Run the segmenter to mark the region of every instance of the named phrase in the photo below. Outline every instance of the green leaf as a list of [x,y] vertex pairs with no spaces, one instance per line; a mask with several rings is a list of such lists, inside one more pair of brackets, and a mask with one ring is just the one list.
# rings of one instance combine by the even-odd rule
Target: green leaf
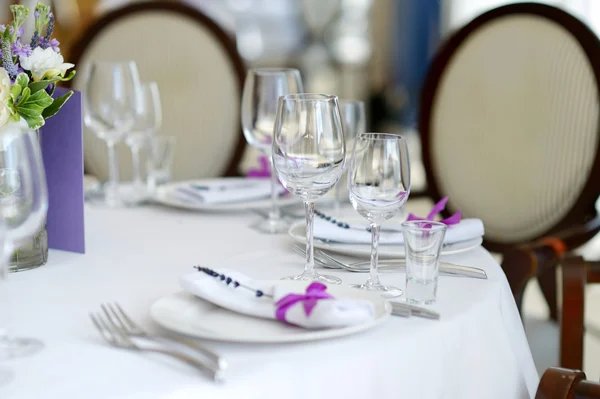
[[17,83],[15,83],[10,89],[10,95],[14,103],[17,99],[21,93],[22,89],[22,86]]
[[72,70],[68,76],[60,79],[60,80],[64,82],[65,81],[70,81],[76,74],[76,70]]
[[16,79],[15,82],[17,84],[23,88],[23,87],[27,87],[29,83],[29,78],[27,74],[22,72],[18,74]]
[[34,94],[30,94],[30,90],[27,86],[23,91],[20,101],[14,107],[18,114],[25,119],[31,129],[36,129],[44,125],[44,119],[42,115],[43,111],[52,104],[54,100],[43,90],[38,91]]
[[52,80],[44,80],[42,81],[36,82],[29,84],[28,88],[29,87],[32,93],[35,93],[41,90],[44,90],[51,84],[55,82]]
[[47,119],[55,115],[61,108],[68,99],[73,95],[73,91],[71,91],[67,93],[55,99],[54,99],[53,103],[49,106],[43,111],[42,116],[46,119]]

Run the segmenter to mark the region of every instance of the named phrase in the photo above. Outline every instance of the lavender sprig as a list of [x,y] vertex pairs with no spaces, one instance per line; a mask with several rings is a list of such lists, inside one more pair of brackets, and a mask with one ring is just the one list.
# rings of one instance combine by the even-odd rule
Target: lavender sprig
[[227,285],[230,285],[236,288],[240,287],[253,292],[256,297],[267,297],[272,298],[272,296],[264,293],[263,291],[255,289],[240,283],[238,281],[234,280],[230,277],[219,273],[209,268],[204,267],[200,266],[194,266],[195,269],[219,280],[223,282]]
[[10,46],[10,42],[8,38],[4,37],[2,40],[2,65],[9,75],[11,79],[15,79],[18,73],[18,69],[13,60]]
[[54,30],[55,20],[53,13],[49,12],[49,20],[46,32],[46,34],[42,41],[41,47],[44,49],[48,47],[49,47],[49,43]]
[[39,46],[39,31],[37,30],[35,30],[30,43],[30,46],[32,50]]

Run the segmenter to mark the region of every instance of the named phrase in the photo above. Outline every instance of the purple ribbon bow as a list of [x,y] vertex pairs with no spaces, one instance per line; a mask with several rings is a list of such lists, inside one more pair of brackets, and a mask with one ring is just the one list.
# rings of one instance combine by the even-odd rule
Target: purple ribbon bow
[[311,313],[319,300],[328,299],[333,299],[335,298],[326,292],[327,287],[321,283],[313,282],[306,289],[306,294],[289,294],[279,300],[275,304],[277,308],[276,311],[276,318],[279,320],[286,321],[286,314],[287,310],[298,302],[302,302],[306,316],[310,316]]
[[270,169],[270,165],[269,161],[267,157],[263,155],[261,155],[258,159],[259,165],[260,163],[260,168],[253,168],[248,171],[247,175],[248,177],[257,178],[271,177]]
[[[441,211],[445,209],[447,201],[448,201],[448,197],[446,196],[433,206],[433,207],[426,219],[418,217],[411,213],[408,217],[406,221],[419,220],[423,220],[434,221],[436,215],[440,213]],[[440,222],[449,226],[460,223],[461,218],[461,211],[458,211],[449,217],[440,221]]]

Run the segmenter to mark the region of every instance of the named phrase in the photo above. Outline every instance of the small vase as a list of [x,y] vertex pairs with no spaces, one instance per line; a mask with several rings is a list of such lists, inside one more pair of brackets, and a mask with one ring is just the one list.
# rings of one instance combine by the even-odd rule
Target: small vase
[[[46,227],[45,221],[42,227],[34,235],[20,242],[17,246],[17,248],[13,254],[9,267],[10,272],[17,272],[36,268],[46,263],[48,258],[48,239]],[[38,140],[40,140],[40,130],[36,130]]]

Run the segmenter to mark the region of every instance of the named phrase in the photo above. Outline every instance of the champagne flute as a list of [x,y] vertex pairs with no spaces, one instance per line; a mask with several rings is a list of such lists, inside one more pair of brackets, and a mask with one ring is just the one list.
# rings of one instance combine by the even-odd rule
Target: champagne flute
[[[352,155],[352,150],[354,146],[354,142],[357,136],[365,132],[366,126],[366,115],[364,102],[359,100],[341,100],[339,104],[343,127],[346,147],[348,149],[344,171],[345,172],[350,164]],[[343,192],[343,187],[346,182],[344,178],[341,178],[334,190],[335,191],[334,208],[335,213],[339,215]]]
[[132,163],[133,185],[130,197],[126,199],[128,203],[135,204],[144,200],[147,194],[147,188],[141,177],[140,152],[142,148],[146,145],[149,138],[154,135],[160,128],[162,121],[162,111],[158,86],[156,82],[145,82],[141,84],[139,92],[139,100],[137,103],[137,108],[135,124],[132,130],[128,132],[125,141],[131,150],[132,158]]
[[[46,181],[39,143],[36,132],[31,130],[16,127],[5,130],[0,136],[0,281],[8,276],[8,267],[11,256],[19,241],[38,231],[45,221],[48,207],[48,197]],[[43,348],[43,343],[37,339],[8,337],[5,329],[0,336],[0,359],[19,357],[35,353]],[[2,324],[6,321],[0,320]]]
[[271,162],[271,209],[267,219],[263,220],[253,227],[261,232],[271,234],[278,234],[287,232],[290,224],[282,218],[278,203],[278,183],[276,175],[273,170],[273,166],[271,154],[273,131],[277,108],[277,102],[280,96],[292,93],[298,93],[303,91],[301,77],[298,69],[280,68],[258,68],[249,70],[246,77],[243,93],[241,115],[243,132],[248,143],[263,154],[267,155]]
[[279,100],[275,127],[272,153],[274,168],[279,179],[287,190],[304,201],[306,214],[306,262],[304,270],[300,275],[287,278],[293,280],[316,281],[339,285],[342,280],[336,277],[318,274],[314,268],[313,227],[314,221],[315,201],[332,189],[341,176],[345,161],[345,143],[337,96],[330,95],[301,93],[282,96]]
[[134,61],[118,62],[95,61],[90,66],[85,82],[83,97],[84,119],[86,126],[90,128],[96,136],[106,142],[108,148],[109,180],[104,186],[105,202],[109,207],[117,207],[123,204],[119,192],[119,173],[116,146],[133,127],[136,120],[137,103],[139,98],[138,91],[140,86],[138,70]]
[[365,133],[358,136],[356,140],[348,176],[348,187],[350,200],[356,211],[370,222],[372,238],[370,273],[368,280],[363,284],[351,286],[356,288],[379,292],[383,298],[392,298],[402,295],[402,290],[396,287],[386,286],[380,283],[378,273],[378,252],[380,229],[383,222],[390,219],[399,213],[409,197],[410,189],[410,168],[407,144],[405,139],[398,135],[382,133]]

